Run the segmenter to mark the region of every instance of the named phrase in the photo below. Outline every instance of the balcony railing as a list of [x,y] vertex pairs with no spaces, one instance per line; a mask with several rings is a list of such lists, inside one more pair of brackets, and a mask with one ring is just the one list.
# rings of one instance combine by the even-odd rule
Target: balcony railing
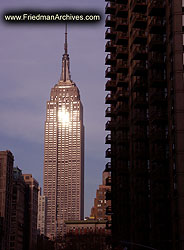
[[105,52],[115,52],[116,50],[116,48],[113,42],[111,41],[107,41],[105,48]]
[[118,102],[115,109],[116,114],[127,114],[129,111],[128,103],[120,102]]
[[126,18],[117,18],[116,21],[115,30],[118,31],[127,32],[128,30],[128,19]]
[[132,56],[133,60],[146,60],[147,58],[147,48],[145,46],[135,45],[134,44],[132,52]]
[[111,134],[108,134],[105,139],[105,144],[111,144],[112,142]]
[[140,12],[145,13],[147,8],[147,0],[132,0],[130,6],[132,10],[132,11],[136,12]]
[[132,19],[132,23],[131,21],[132,28],[142,28],[140,29],[146,28],[147,22],[147,16],[141,13],[138,13],[134,14],[134,15]]
[[122,73],[127,74],[128,72],[129,66],[128,68],[129,65],[127,60],[118,59],[117,62],[116,68],[117,72],[118,73]]
[[132,34],[132,42],[135,44],[146,44],[147,38],[147,34],[146,32],[142,30],[136,29]]
[[125,89],[118,89],[116,92],[115,96],[116,100],[116,101],[125,100],[127,101],[129,97],[129,92]]
[[111,107],[108,107],[105,111],[105,117],[110,117],[114,116],[114,112],[112,111]]
[[113,40],[116,36],[115,30],[114,32],[112,29],[113,28],[107,28],[107,29],[105,33],[105,39],[112,39]]
[[157,17],[153,16],[150,21],[149,26],[149,32],[152,34],[162,34],[164,33],[166,29],[166,25],[164,24],[166,24],[165,20],[161,17]]
[[115,89],[116,87],[116,81],[114,80],[115,81],[111,80],[109,80],[106,82],[105,89],[107,91],[111,91]]
[[110,104],[115,103],[116,100],[115,100],[114,96],[109,93],[110,94],[107,94],[105,98],[105,102],[106,104]]
[[115,14],[116,17],[127,17],[128,13],[128,8],[127,4],[119,4],[116,9]]
[[112,171],[111,162],[108,162],[105,166],[105,171],[107,172],[111,172]]
[[105,72],[105,77],[108,78],[113,78],[116,74],[116,70],[115,69],[111,67],[107,67],[106,71]]
[[118,45],[123,45],[127,46],[128,44],[128,33],[126,32],[118,32],[115,40],[115,44]]
[[165,14],[165,1],[161,0],[150,0],[148,4],[148,12],[150,16],[164,16]]
[[128,86],[128,84],[129,80],[127,74],[126,76],[121,73],[118,73],[117,76],[117,87],[123,87],[127,88]]
[[107,54],[105,60],[105,65],[115,65],[116,61],[115,62],[115,57],[111,54]]
[[111,15],[107,15],[105,22],[105,27],[114,27],[116,22],[115,17]]
[[115,14],[115,3],[111,2],[108,2],[106,5],[105,10],[105,14]]
[[111,158],[112,155],[111,148],[108,148],[105,152],[105,157],[107,158]]
[[106,125],[105,126],[105,130],[110,131],[114,129],[115,127],[115,123],[112,121],[107,121]]

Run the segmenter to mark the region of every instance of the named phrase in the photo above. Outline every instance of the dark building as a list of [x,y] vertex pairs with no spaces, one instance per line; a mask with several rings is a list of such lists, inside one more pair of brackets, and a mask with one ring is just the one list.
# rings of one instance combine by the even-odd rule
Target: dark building
[[25,211],[25,188],[26,186],[22,175],[22,171],[17,167],[13,169],[13,185],[12,202],[11,221],[11,225],[10,244],[10,250],[23,250],[24,242],[25,236],[24,238],[24,233],[27,229],[24,226],[25,217],[24,219]]
[[6,151],[0,151],[0,246],[0,250],[9,250],[10,244],[10,231],[11,215],[11,211],[12,191],[12,174],[13,168],[14,158],[13,154],[9,151],[8,150]]
[[106,165],[111,172],[112,184],[112,235],[117,244],[121,242],[131,242],[132,249],[134,249],[134,243],[150,246],[159,250],[184,250],[184,91],[183,68],[182,0],[108,0],[105,8],[106,16],[105,26],[108,27],[105,34],[107,41],[105,51],[108,52],[105,62],[108,66],[104,75],[108,78],[105,91],[110,91],[106,97],[106,104],[110,104],[106,110],[106,115],[109,119],[106,124],[106,129],[109,133],[106,138],[106,143],[111,145],[106,151],[106,157],[111,160]]
[[25,194],[25,212],[24,217],[25,215],[24,226],[24,239],[25,237],[24,244],[24,250],[33,250],[36,248],[37,242],[37,224],[38,204],[38,189],[39,185],[37,181],[33,178],[31,174],[23,174],[23,177],[26,185]]

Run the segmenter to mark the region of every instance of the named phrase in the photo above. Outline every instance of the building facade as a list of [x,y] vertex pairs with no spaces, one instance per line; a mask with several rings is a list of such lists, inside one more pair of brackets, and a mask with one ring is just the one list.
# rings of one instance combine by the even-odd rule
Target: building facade
[[38,203],[38,189],[39,185],[37,181],[33,178],[31,174],[23,174],[23,177],[26,185],[25,196],[25,216],[24,225],[25,229],[24,234],[25,239],[24,243],[24,249],[28,250],[32,250],[36,248],[37,242],[37,223]]
[[46,223],[47,207],[47,198],[41,194],[41,187],[39,187],[38,198],[38,209],[37,224],[38,234],[43,235],[47,236],[46,235]]
[[60,81],[51,89],[50,99],[47,103],[47,109],[45,127],[44,158],[44,180],[43,193],[47,198],[47,219],[46,223],[47,231],[47,236],[51,238],[66,232],[64,221],[69,220],[78,220],[83,219],[84,211],[84,137],[83,114],[83,107],[80,98],[79,90],[76,85],[71,79],[69,65],[69,56],[67,50],[67,31],[65,34],[65,52],[62,61],[62,71]]
[[96,220],[111,220],[111,197],[109,197],[111,194],[111,175],[109,171],[105,171],[103,172],[102,181],[102,185],[99,185],[99,187],[96,192],[96,196],[94,200],[94,205],[91,210],[91,214],[90,217],[95,219]]
[[10,234],[11,216],[11,212],[12,192],[12,178],[13,168],[14,158],[13,154],[9,151],[0,151],[0,229],[1,233],[0,238],[0,242],[1,250],[9,250],[10,248]]
[[25,219],[25,184],[24,179],[22,175],[22,171],[17,167],[13,169],[13,182],[12,201],[11,221],[10,247],[10,250],[23,250],[24,248],[24,233],[26,230],[24,223]]
[[132,242],[132,249],[134,249],[133,243],[138,243],[161,250],[179,250],[184,249],[184,141],[184,104],[183,53],[182,0],[108,0],[105,11],[107,15],[105,23],[107,28],[105,36],[107,40],[105,51],[108,52],[105,62],[108,66],[104,75],[108,78],[106,85],[107,94],[105,103],[109,105],[106,110],[106,115],[109,119],[106,124],[106,131],[110,131],[105,142],[111,145],[106,151],[106,157],[111,160],[106,165],[111,172],[112,186],[112,233],[117,242],[123,241]]

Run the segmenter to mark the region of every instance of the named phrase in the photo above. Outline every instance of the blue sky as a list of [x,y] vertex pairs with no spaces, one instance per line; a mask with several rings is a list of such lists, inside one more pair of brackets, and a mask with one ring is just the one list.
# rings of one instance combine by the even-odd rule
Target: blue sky
[[[15,166],[17,165],[22,169],[24,173],[32,173],[42,186],[43,172],[43,148],[44,124],[46,113],[46,102],[49,98],[51,89],[58,81],[61,71],[61,60],[64,49],[64,23],[59,25],[11,25],[2,21],[2,15],[4,11],[11,10],[31,9],[29,8],[48,10],[57,9],[61,10],[68,9],[74,9],[79,11],[90,10],[95,10],[103,14],[105,6],[105,0],[86,0],[49,1],[45,0],[29,1],[21,0],[19,1],[1,0],[1,15],[0,28],[1,32],[0,41],[0,150],[11,150],[15,158]],[[101,184],[102,174],[106,160],[104,156],[106,147],[104,143],[105,133],[104,128],[106,119],[104,117],[105,106],[104,99],[106,94],[104,90],[105,82],[104,72],[105,68],[104,63],[105,54],[104,49],[105,42],[104,35],[105,31],[104,24],[104,19],[99,24],[69,24],[68,29],[68,36],[70,60],[70,67],[72,79],[77,85],[80,90],[81,98],[84,108],[85,142],[85,215],[88,217],[98,185]]]

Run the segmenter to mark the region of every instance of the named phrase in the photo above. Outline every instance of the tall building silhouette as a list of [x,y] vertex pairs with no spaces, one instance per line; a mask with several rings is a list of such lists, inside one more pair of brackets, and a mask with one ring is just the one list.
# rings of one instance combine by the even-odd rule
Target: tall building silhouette
[[43,195],[47,197],[47,220],[46,218],[47,235],[51,238],[61,234],[65,233],[65,226],[64,221],[73,220],[78,220],[83,219],[84,213],[84,137],[83,114],[83,107],[80,98],[80,93],[75,83],[71,80],[70,71],[70,64],[67,43],[67,27],[66,27],[64,48],[65,52],[62,59],[62,70],[60,80],[51,90],[50,99],[47,103],[47,109],[45,127],[44,158],[44,178]]
[[184,250],[184,244],[184,112],[183,44],[183,25],[182,21],[183,9],[181,0],[107,0],[106,10],[107,15],[105,24],[107,28],[105,36],[108,41],[105,48],[108,53],[106,60],[107,67],[105,75],[108,80],[106,84],[107,97],[105,102],[109,105],[106,110],[106,115],[109,119],[106,124],[106,129],[109,133],[106,138],[106,143],[110,144],[105,156],[110,159],[106,166],[111,173],[112,187],[112,234],[117,243],[131,241],[131,249],[138,249],[134,243],[150,246],[158,250]]

